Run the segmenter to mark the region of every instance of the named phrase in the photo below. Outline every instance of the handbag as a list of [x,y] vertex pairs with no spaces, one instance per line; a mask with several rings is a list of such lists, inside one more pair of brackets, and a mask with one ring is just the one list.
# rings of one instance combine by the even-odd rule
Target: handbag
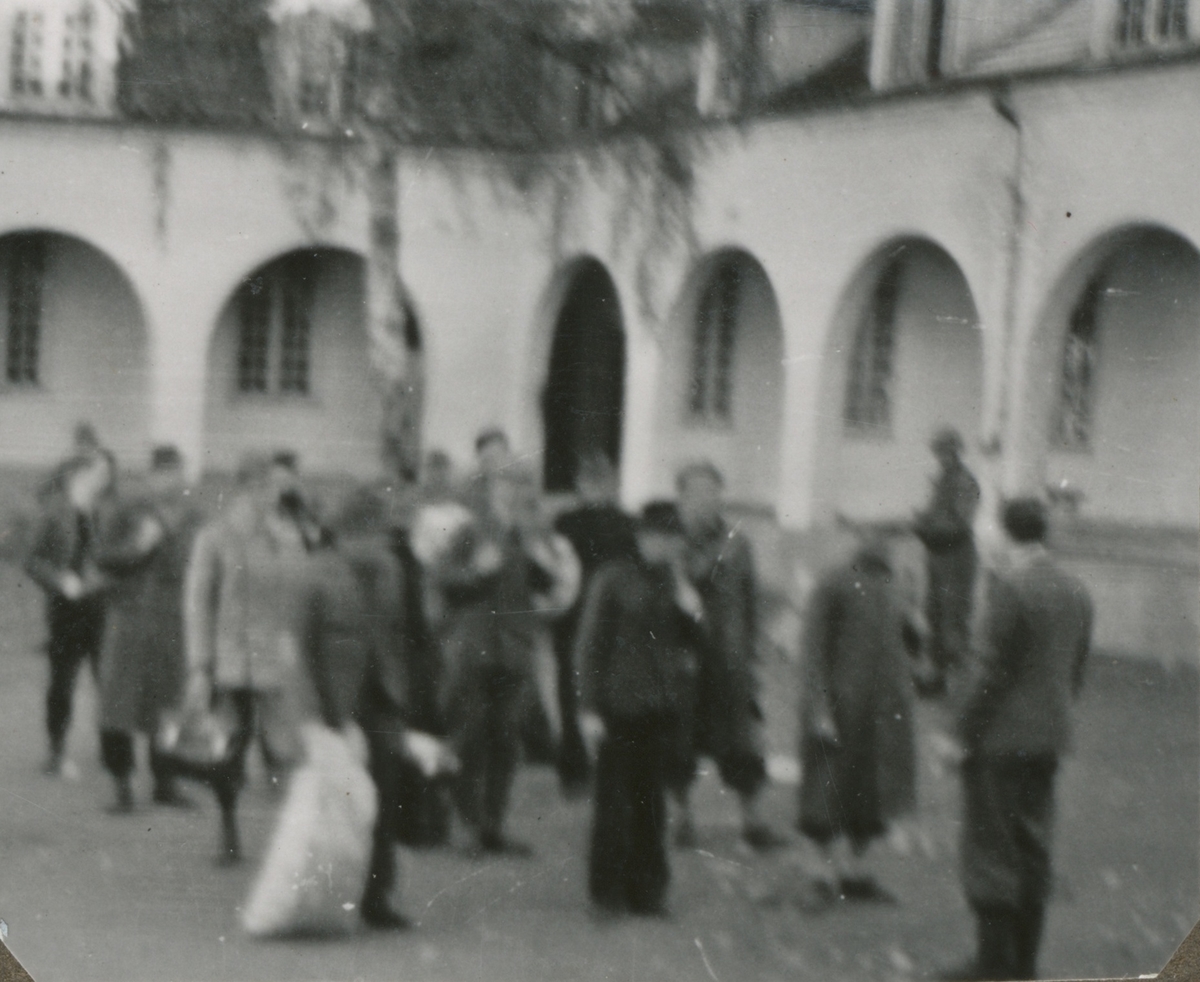
[[186,709],[164,713],[154,740],[157,754],[166,764],[183,774],[218,767],[228,761],[235,723],[227,714],[205,709]]

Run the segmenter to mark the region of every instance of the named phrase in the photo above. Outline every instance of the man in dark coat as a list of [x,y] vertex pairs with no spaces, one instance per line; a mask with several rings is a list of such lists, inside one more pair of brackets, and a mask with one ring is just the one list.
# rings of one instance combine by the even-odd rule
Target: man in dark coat
[[443,651],[445,670],[445,714],[462,767],[454,788],[458,812],[475,835],[480,851],[526,856],[533,852],[529,846],[506,837],[503,828],[510,792],[520,755],[521,729],[533,684],[533,650],[540,618],[534,596],[551,588],[550,574],[533,559],[531,542],[519,520],[519,499],[533,487],[533,476],[512,466],[488,479],[488,509],[460,532],[435,573],[449,609]]
[[105,619],[104,579],[94,561],[98,516],[111,492],[115,482],[115,461],[106,451],[77,459],[63,469],[49,495],[24,567],[28,576],[45,592],[50,675],[46,701],[46,723],[49,739],[49,754],[43,771],[54,777],[68,771],[64,756],[65,742],[70,723],[75,684],[81,663],[88,660],[97,679]]
[[580,668],[582,728],[599,742],[594,791],[594,816],[589,855],[589,893],[600,912],[650,915],[664,913],[669,874],[666,844],[666,776],[679,725],[680,702],[686,695],[702,635],[699,625],[702,607],[682,568],[683,528],[674,505],[662,501],[645,507],[637,531],[638,556],[610,560],[594,575],[579,623],[574,660]]
[[634,519],[616,504],[616,476],[611,461],[601,454],[581,460],[576,481],[580,502],[579,506],[559,516],[554,529],[568,540],[580,561],[582,570],[579,600],[554,626],[554,642],[557,665],[557,691],[562,729],[558,760],[558,771],[563,788],[569,792],[584,788],[588,779],[588,756],[577,722],[577,667],[573,661],[573,647],[580,614],[592,577],[606,563],[620,558],[633,559],[637,554]]
[[1091,637],[1092,606],[1084,585],[1058,568],[1043,546],[1047,527],[1045,508],[1037,499],[1017,499],[1003,508],[1003,527],[1015,545],[1003,569],[990,576],[973,662],[955,713],[962,764],[964,815],[961,854],[961,881],[978,923],[976,960],[944,977],[967,979],[1035,979],[1036,963],[1050,883],[1055,780],[1060,757],[1071,747],[1072,705],[1082,686]]
[[[680,512],[686,534],[685,567],[702,600],[709,639],[701,662],[696,702],[695,750],[714,759],[724,783],[737,792],[742,813],[742,837],[754,849],[768,849],[785,841],[761,818],[759,798],[767,779],[762,740],[762,712],[757,699],[757,583],[752,549],[747,537],[728,525],[722,515],[723,476],[713,464],[704,460],[681,469],[677,477]],[[677,838],[682,846],[694,842],[695,834],[688,801],[687,785],[672,789],[683,811]]]
[[313,556],[310,581],[303,595],[299,648],[314,691],[321,720],[334,729],[352,721],[362,729],[369,748],[369,770],[379,795],[367,884],[360,908],[364,923],[377,928],[404,929],[409,923],[391,904],[396,878],[394,823],[399,801],[397,761],[405,752],[409,712],[409,687],[403,646],[406,635],[403,572],[392,552],[384,502],[365,488],[351,495],[333,524],[337,547],[318,550]]
[[[906,611],[897,589],[886,542],[881,534],[866,530],[851,561],[825,575],[811,597],[804,623],[801,731],[802,778],[798,829],[822,849],[833,877],[817,884],[825,902],[838,895],[851,899],[885,899],[887,895],[859,864],[871,841],[885,832],[889,821],[911,810],[915,804],[915,757],[909,656],[905,645]],[[849,846],[849,856],[834,856],[834,850],[844,843]]]
[[937,432],[930,446],[942,469],[935,481],[929,505],[916,518],[914,532],[927,549],[926,617],[929,630],[929,675],[922,679],[921,688],[925,694],[938,695],[946,692],[946,674],[962,663],[968,647],[970,618],[977,563],[973,524],[980,498],[980,487],[961,459],[963,443],[958,431],[948,428]]
[[[100,735],[102,758],[117,787],[113,813],[129,813],[134,808],[130,776],[134,767],[134,733],[156,735],[163,711],[177,706],[183,697],[187,671],[183,632],[183,581],[192,541],[201,523],[200,512],[189,503],[182,459],[176,447],[164,446],[153,450],[146,494],[117,506],[103,524],[96,554],[97,565],[110,578],[109,604],[100,679]],[[152,742],[150,763],[154,779],[153,799],[157,804],[187,806]]]

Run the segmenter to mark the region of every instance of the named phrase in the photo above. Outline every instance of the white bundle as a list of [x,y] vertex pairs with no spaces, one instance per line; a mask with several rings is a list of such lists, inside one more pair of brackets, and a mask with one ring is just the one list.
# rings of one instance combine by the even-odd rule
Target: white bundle
[[361,732],[351,727],[339,732],[313,722],[300,727],[307,758],[293,775],[267,852],[240,918],[245,931],[253,936],[351,931],[357,922],[357,909],[367,878],[377,806],[377,792],[365,767],[366,745]]

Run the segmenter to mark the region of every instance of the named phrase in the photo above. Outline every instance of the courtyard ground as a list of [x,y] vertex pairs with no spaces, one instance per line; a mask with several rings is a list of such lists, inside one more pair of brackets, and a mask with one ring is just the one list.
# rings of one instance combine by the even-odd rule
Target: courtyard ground
[[[8,925],[8,945],[39,982],[103,980],[399,979],[408,980],[638,980],[909,979],[963,956],[971,945],[971,921],[955,880],[958,790],[954,773],[935,770],[927,743],[938,722],[933,708],[921,706],[921,806],[908,842],[880,846],[874,857],[881,880],[901,901],[890,906],[839,906],[819,915],[803,913],[793,902],[808,857],[800,846],[760,858],[738,846],[734,803],[709,773],[699,785],[700,848],[673,852],[672,919],[596,924],[585,902],[583,852],[588,823],[587,803],[562,801],[550,770],[527,767],[520,777],[513,807],[512,832],[538,846],[533,860],[475,861],[460,849],[405,854],[401,904],[418,926],[405,936],[363,934],[336,941],[255,942],[238,931],[238,911],[267,838],[278,798],[258,775],[245,796],[244,823],[250,863],[236,871],[213,868],[216,812],[198,788],[201,809],[185,814],[141,806],[135,816],[118,819],[102,813],[110,790],[97,762],[92,683],[82,680],[70,743],[80,778],[61,782],[42,777],[42,697],[45,674],[40,596],[11,566],[0,562],[0,916]],[[1097,656],[1079,712],[1078,751],[1061,773],[1056,883],[1041,966],[1047,977],[1108,977],[1156,972],[1200,916],[1200,702],[1195,671]],[[791,751],[794,666],[781,656],[767,665],[765,691],[774,749],[783,759]],[[768,801],[778,827],[790,828],[796,795],[784,765]]]

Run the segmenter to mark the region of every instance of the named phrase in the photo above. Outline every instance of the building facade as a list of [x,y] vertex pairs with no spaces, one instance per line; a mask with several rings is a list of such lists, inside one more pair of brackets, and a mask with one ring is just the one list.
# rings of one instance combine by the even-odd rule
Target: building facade
[[[649,284],[634,193],[617,178],[583,169],[566,205],[543,185],[520,185],[484,154],[413,149],[399,163],[401,274],[411,302],[407,339],[425,374],[424,442],[466,461],[477,430],[499,424],[541,462],[548,489],[569,490],[578,452],[600,448],[618,460],[629,505],[668,491],[680,463],[709,456],[727,473],[730,497],[752,525],[782,527],[802,554],[837,517],[903,518],[924,503],[932,464],[926,443],[940,425],[959,427],[988,494],[1047,493],[1073,515],[1064,547],[1100,593],[1101,633],[1113,645],[1195,658],[1200,469],[1195,423],[1200,413],[1200,208],[1191,159],[1200,141],[1200,62],[1189,55],[1194,12],[1145,3],[1139,36],[1121,3],[1046,4],[1059,12],[973,47],[953,4],[878,3],[864,66],[875,86],[850,98],[703,130],[687,217],[689,243],[658,253]],[[228,471],[248,448],[298,446],[307,470],[365,477],[378,473],[380,416],[363,318],[368,212],[351,149],[320,139],[283,140],[245,132],[132,125],[111,112],[68,116],[10,103],[0,131],[0,335],[6,339],[0,398],[0,457],[5,466],[43,467],[62,454],[74,422],[88,418],[124,462],[136,468],[153,442],[175,441],[197,471]],[[911,52],[940,36],[941,62]],[[1153,45],[1153,58],[1126,54]]]

